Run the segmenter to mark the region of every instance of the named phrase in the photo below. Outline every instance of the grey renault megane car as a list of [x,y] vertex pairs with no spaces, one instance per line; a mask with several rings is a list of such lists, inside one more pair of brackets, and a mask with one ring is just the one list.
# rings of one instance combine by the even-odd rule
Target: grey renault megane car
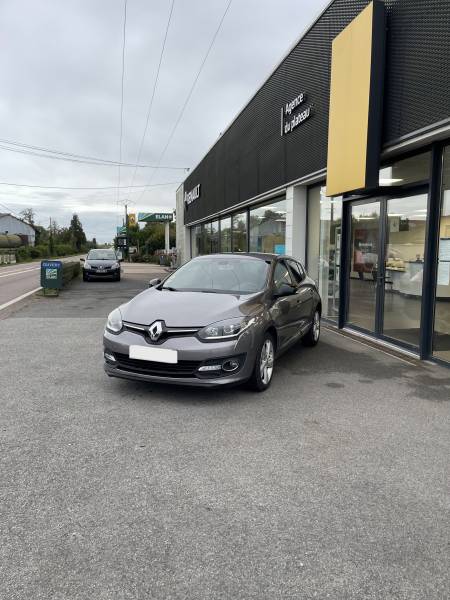
[[254,390],[263,391],[271,384],[275,358],[300,339],[307,346],[317,345],[320,333],[321,301],[315,282],[309,278],[301,264],[289,256],[253,253],[207,255],[193,259],[163,280],[155,279],[150,282],[150,289],[146,290],[110,313],[104,333],[105,372],[110,376],[153,382],[213,387],[250,382]]

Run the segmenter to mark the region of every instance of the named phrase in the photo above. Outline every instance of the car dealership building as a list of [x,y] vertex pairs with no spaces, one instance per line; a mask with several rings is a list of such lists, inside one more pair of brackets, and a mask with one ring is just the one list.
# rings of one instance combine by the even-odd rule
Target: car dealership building
[[287,253],[301,260],[318,284],[323,303],[323,317],[338,328],[348,328],[429,358],[450,363],[450,3],[446,0],[334,0],[297,42],[177,191],[177,244],[183,261],[202,253],[240,251]]

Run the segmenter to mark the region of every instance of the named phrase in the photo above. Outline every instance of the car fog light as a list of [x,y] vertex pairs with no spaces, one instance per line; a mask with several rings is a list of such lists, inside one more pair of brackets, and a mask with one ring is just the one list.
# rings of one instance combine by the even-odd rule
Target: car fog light
[[219,371],[222,369],[222,365],[218,364],[212,365],[206,365],[202,366],[198,369],[200,373],[201,372],[214,371]]
[[105,359],[111,362],[116,362],[116,360],[114,356],[113,355],[106,352],[104,352],[104,355]]
[[238,360],[234,359],[232,359],[225,361],[222,365],[222,369],[227,372],[231,372],[235,371],[239,368],[240,364]]

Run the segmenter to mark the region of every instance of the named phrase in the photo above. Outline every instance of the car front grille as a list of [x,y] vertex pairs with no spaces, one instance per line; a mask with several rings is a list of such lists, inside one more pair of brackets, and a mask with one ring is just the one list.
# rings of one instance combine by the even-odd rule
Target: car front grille
[[151,340],[149,334],[149,326],[123,321],[123,327],[125,330],[135,334],[141,335],[149,344],[156,345],[160,345],[170,338],[189,337],[194,336],[199,331],[199,327],[194,328],[178,327],[173,328],[165,327],[159,338],[156,342]]
[[184,378],[195,377],[197,369],[203,363],[200,361],[180,361],[175,364],[171,364],[132,359],[127,355],[120,353],[114,353],[118,368],[122,370],[145,375],[149,375],[165,377],[177,377]]

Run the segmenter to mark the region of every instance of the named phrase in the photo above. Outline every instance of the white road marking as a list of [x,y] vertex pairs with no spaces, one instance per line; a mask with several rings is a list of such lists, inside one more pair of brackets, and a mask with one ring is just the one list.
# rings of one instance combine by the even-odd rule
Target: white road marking
[[43,288],[39,287],[35,289],[34,289],[19,296],[1,305],[0,306],[0,311],[20,301],[33,294],[34,294],[42,289]]
[[34,267],[36,268],[32,268],[19,271],[15,271],[10,273],[2,274],[0,274],[0,278],[16,275],[26,273],[35,271],[40,269],[40,267]]

